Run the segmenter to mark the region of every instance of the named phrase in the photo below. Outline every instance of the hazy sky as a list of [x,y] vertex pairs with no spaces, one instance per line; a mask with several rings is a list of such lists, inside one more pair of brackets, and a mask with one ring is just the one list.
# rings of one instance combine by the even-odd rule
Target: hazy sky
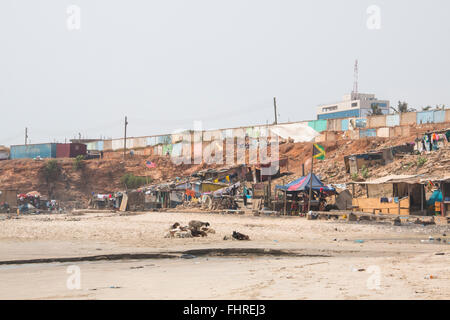
[[[369,1],[353,0],[293,1],[283,0],[141,0],[1,0],[0,5],[0,102],[1,109],[0,144],[23,144],[24,128],[28,126],[31,143],[61,141],[79,135],[95,138],[102,136],[117,138],[123,136],[123,119],[126,114],[129,119],[128,136],[135,136],[165,133],[180,128],[192,128],[194,120],[201,120],[207,129],[273,122],[273,96],[277,97],[280,122],[315,119],[316,105],[339,100],[352,89],[354,59],[359,59],[360,70],[359,81],[360,92],[374,93],[396,105],[398,100],[405,100],[413,107],[440,104],[450,105],[450,4],[449,0],[413,1],[409,0]],[[367,7],[377,5],[380,9],[380,29],[369,29]],[[80,29],[69,30],[67,20],[75,16],[66,10],[71,4],[80,7]]]

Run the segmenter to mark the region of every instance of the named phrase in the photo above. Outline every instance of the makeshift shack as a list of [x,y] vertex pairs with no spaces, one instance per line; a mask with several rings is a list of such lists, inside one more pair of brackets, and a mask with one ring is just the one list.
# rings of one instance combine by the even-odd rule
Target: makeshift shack
[[281,159],[278,161],[271,162],[264,164],[262,164],[255,166],[255,176],[257,180],[258,181],[262,182],[267,181],[270,179],[274,179],[280,176],[281,170],[281,168],[285,168],[285,170],[288,170],[288,158],[283,158],[285,159]]
[[435,179],[427,179],[426,182],[439,187],[438,191],[439,190],[441,194],[441,199],[437,199],[435,200],[439,200],[437,206],[438,210],[434,210],[440,212],[441,215],[445,217],[449,216],[450,208],[450,177],[445,177],[447,178]]
[[125,209],[132,211],[143,211],[145,208],[145,193],[141,190],[132,190],[127,192],[127,208]]
[[391,175],[381,178],[364,182],[356,182],[352,184],[361,185],[366,190],[366,197],[357,198],[353,198],[353,210],[368,213],[377,213],[403,215],[426,215],[426,198],[425,189],[418,175]]
[[0,193],[0,212],[3,211],[7,211],[14,208],[17,208],[17,190],[1,190]]
[[[302,213],[306,213],[309,205],[309,190],[312,185],[312,191],[311,208],[318,211],[326,211],[326,202],[325,198],[329,196],[334,195],[336,191],[333,187],[324,185],[316,175],[311,173],[306,176],[300,178],[285,185],[277,185],[274,190],[278,191],[274,207],[278,211],[283,211],[284,214],[290,213],[291,215],[302,212]],[[281,191],[281,196],[278,195]]]
[[364,167],[368,167],[379,164],[380,165],[385,165],[386,163],[383,152],[372,152],[374,153],[360,154],[352,155],[344,157],[344,160],[347,173],[351,173],[352,174],[357,173]]
[[145,209],[175,208],[177,206],[183,203],[185,199],[185,194],[188,184],[181,184],[177,185],[173,183],[161,183],[163,184],[156,185],[146,188],[143,192],[143,202]]
[[377,151],[370,152],[363,154],[356,154],[343,157],[347,173],[351,173],[352,174],[357,173],[364,167],[370,167],[376,165],[385,165],[393,161],[394,157],[403,154],[409,154],[414,152],[414,144],[408,143],[405,144],[387,148]]
[[110,194],[97,194],[93,193],[90,202],[90,206],[95,209],[104,209],[113,208],[114,206],[114,197]]

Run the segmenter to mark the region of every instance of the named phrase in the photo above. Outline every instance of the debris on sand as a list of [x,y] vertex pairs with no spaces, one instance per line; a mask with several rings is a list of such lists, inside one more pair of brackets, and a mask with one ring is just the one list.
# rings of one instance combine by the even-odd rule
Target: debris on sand
[[188,259],[193,259],[197,257],[194,255],[188,254],[184,254],[179,258]]
[[207,222],[203,222],[195,220],[190,221],[188,226],[183,226],[178,222],[177,222],[170,226],[169,231],[166,233],[165,238],[184,238],[201,237],[205,237],[209,234],[215,234],[215,230],[209,227],[211,225]]
[[203,227],[202,226],[201,231],[207,232],[206,233],[214,234],[217,232],[212,228],[207,227]]
[[402,225],[401,221],[399,217],[398,217],[393,221],[393,225],[396,226],[402,226]]
[[208,234],[204,231],[195,229],[194,229],[190,230],[190,231],[193,237],[206,237],[207,235]]
[[188,225],[191,230],[194,229],[198,230],[203,227],[209,227],[210,225],[208,222],[204,222],[196,220],[191,220]]
[[190,230],[186,227],[181,226],[180,223],[177,222],[171,226],[168,232],[166,233],[165,238],[192,238],[193,236]]
[[233,238],[237,240],[246,240],[246,241],[250,240],[249,236],[235,231],[233,231],[232,238]]

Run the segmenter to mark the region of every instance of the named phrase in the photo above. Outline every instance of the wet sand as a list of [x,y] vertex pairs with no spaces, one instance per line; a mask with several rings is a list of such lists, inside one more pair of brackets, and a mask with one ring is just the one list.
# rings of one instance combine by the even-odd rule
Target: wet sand
[[[0,298],[5,299],[260,299],[450,299],[450,246],[443,241],[431,244],[420,243],[429,236],[449,240],[444,234],[450,234],[449,226],[429,226],[409,225],[395,227],[390,224],[316,220],[310,221],[300,218],[286,218],[184,213],[143,213],[127,216],[111,213],[95,212],[79,216],[59,215],[22,216],[18,219],[0,220]],[[87,257],[131,253],[159,254],[167,252],[176,256],[170,259],[130,259],[87,261],[4,265],[2,261],[49,258]],[[181,239],[168,239],[163,236],[170,225],[176,222],[186,224],[192,219],[208,221],[217,232],[205,238]],[[74,264],[80,271],[80,289],[72,289],[66,284],[71,275],[66,270]],[[297,254],[284,256],[252,254],[254,248],[280,250]],[[222,238],[235,230],[247,234],[252,241],[226,241]],[[191,259],[180,258],[188,250],[204,250]],[[242,249],[241,253],[218,254],[213,249]],[[365,240],[361,244],[354,240]]]

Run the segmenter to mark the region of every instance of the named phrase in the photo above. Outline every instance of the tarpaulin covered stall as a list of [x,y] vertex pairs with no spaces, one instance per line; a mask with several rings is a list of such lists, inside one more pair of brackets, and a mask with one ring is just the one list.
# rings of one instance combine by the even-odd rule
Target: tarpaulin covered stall
[[306,176],[300,178],[289,183],[285,185],[277,185],[276,188],[282,190],[289,192],[296,192],[308,190],[310,186],[312,178],[312,190],[317,191],[321,191],[329,193],[335,193],[335,188],[324,185],[320,180],[315,174],[309,174]]

